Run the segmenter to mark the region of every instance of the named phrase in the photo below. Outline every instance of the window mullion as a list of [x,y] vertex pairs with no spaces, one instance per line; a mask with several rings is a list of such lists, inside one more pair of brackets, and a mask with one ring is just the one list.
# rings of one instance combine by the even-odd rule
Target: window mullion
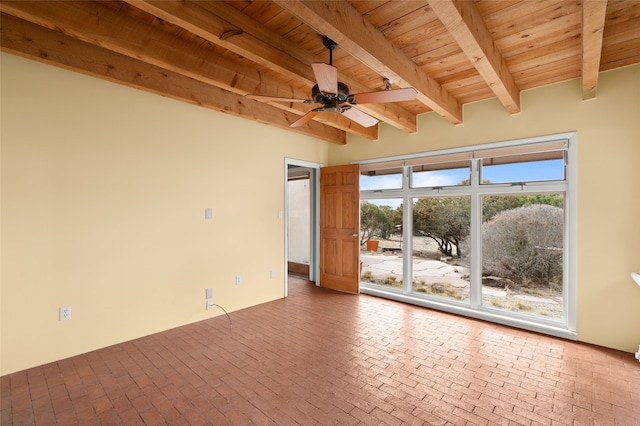
[[413,250],[413,217],[412,200],[410,192],[411,182],[411,166],[403,166],[403,229],[402,234],[403,272],[403,292],[408,295],[412,290],[413,272],[412,268]]
[[476,308],[482,305],[482,296],[481,292],[482,278],[482,262],[481,258],[482,248],[482,213],[479,190],[480,186],[480,160],[472,160],[471,165],[471,172],[470,229],[470,307]]

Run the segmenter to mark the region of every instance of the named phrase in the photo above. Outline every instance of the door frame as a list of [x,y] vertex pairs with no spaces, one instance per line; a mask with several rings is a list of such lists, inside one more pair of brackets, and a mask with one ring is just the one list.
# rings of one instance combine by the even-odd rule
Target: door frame
[[316,163],[285,157],[284,166],[284,270],[284,297],[288,297],[288,253],[289,237],[288,233],[289,201],[288,176],[289,165],[310,168],[311,172],[309,180],[310,184],[311,200],[311,206],[310,210],[311,214],[310,234],[310,252],[309,281],[314,282],[317,287],[319,284],[319,201],[319,190],[320,168],[324,166],[320,163]]

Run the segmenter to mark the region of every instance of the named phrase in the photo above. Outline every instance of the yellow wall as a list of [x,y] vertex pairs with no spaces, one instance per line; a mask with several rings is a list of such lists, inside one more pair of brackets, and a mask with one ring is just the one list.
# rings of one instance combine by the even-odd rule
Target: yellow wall
[[[214,287],[214,301],[231,311],[282,297],[284,285],[284,224],[276,213],[284,208],[284,156],[319,163],[341,164],[356,160],[471,145],[571,131],[578,131],[578,339],[632,352],[640,342],[640,287],[633,285],[628,273],[640,270],[640,115],[640,65],[601,74],[597,99],[581,102],[579,80],[523,92],[521,114],[509,115],[495,99],[469,105],[464,108],[464,124],[455,127],[433,113],[419,117],[419,132],[411,136],[382,124],[379,142],[353,137],[342,148],[295,134],[1,53],[1,291],[0,375],[221,314],[204,309],[204,289]],[[71,305],[72,320],[58,322],[58,307]],[[204,221],[204,208],[212,207],[214,220]],[[244,280],[239,287],[233,283],[236,273]],[[271,268],[278,274],[274,280],[268,279]]]
[[581,101],[580,81],[576,80],[522,92],[522,113],[510,116],[496,99],[471,104],[464,107],[464,125],[453,126],[435,113],[419,116],[418,133],[410,135],[381,124],[379,140],[374,142],[353,136],[345,147],[330,147],[330,164],[340,164],[360,160],[473,145],[573,131],[577,131],[578,147],[578,197],[577,228],[578,250],[577,273],[577,331],[579,340],[631,352],[636,351],[640,342],[640,289],[630,278],[630,271],[640,271],[640,65],[600,74],[596,99]]
[[[284,221],[277,216],[284,207],[284,157],[326,164],[329,149],[326,143],[292,133],[2,53],[1,58],[1,201],[1,375],[222,314],[218,308],[205,311],[205,288],[213,287],[214,301],[230,312],[284,296]],[[58,307],[71,305],[72,320],[58,321]],[[213,221],[203,220],[206,207],[213,208]],[[242,284],[235,286],[235,274],[242,276]],[[270,270],[276,270],[276,279],[270,279]]]

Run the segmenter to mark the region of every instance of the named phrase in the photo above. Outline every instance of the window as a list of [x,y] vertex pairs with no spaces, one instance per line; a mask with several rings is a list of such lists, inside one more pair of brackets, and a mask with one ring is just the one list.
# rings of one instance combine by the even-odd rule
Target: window
[[[571,192],[570,166],[571,142],[575,144],[575,134],[560,135],[476,147],[472,150],[456,150],[394,158],[361,164],[361,231],[370,233],[366,240],[375,239],[378,247],[375,251],[363,243],[361,252],[362,268],[361,290],[364,292],[508,324],[564,337],[575,338],[575,285],[569,268],[573,238],[566,224],[573,213],[567,200]],[[364,222],[375,216],[380,224],[375,232]]]
[[404,278],[402,254],[403,232],[402,199],[374,199],[372,200],[362,200],[360,206],[360,236],[361,254],[360,259],[362,263],[361,281],[375,285],[382,286],[389,290],[398,290],[402,288]]
[[361,171],[360,186],[361,190],[372,190],[395,189],[401,189],[403,176],[402,173],[402,168],[395,168],[391,169],[385,169],[365,171]]
[[554,181],[565,180],[566,143],[561,141],[532,146],[526,145],[522,147],[514,148],[494,149],[476,153],[475,156],[481,158],[481,175],[480,184],[532,182],[541,181]]
[[471,165],[470,161],[471,155],[467,153],[439,156],[408,161],[404,164],[411,166],[411,188],[424,188],[429,187],[436,188],[448,186],[466,186],[470,185],[470,179]]
[[469,304],[470,289],[468,255],[463,245],[468,236],[470,228],[470,196],[454,197],[426,197],[413,198],[412,209],[413,224],[412,251],[413,255],[412,268],[412,292]]
[[412,171],[411,180],[413,188],[433,187],[436,188],[447,186],[470,185],[470,167],[468,164],[467,166],[453,169],[437,170],[422,170],[413,166]]
[[524,182],[545,181],[564,180],[564,160],[560,159],[556,160],[547,160],[515,163],[494,165],[482,165],[482,177],[481,184],[485,185],[493,183],[517,183]]
[[528,194],[526,195],[510,195],[484,196],[481,201],[483,216],[481,233],[482,249],[482,305],[489,308],[494,308],[531,315],[559,319],[563,317],[564,298],[563,259],[565,227],[564,194]]

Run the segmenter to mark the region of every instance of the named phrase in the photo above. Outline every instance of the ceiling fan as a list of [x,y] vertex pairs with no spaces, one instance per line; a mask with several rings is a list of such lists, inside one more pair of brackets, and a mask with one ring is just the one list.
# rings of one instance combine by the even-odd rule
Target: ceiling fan
[[337,69],[332,64],[332,54],[337,44],[326,36],[322,39],[324,46],[329,50],[330,56],[329,64],[321,63],[312,63],[312,68],[317,84],[313,86],[311,99],[286,98],[250,94],[246,96],[251,99],[265,101],[298,102],[311,104],[315,103],[323,105],[312,110],[290,125],[290,127],[299,127],[305,125],[321,112],[337,112],[365,127],[370,127],[378,123],[377,119],[353,107],[359,104],[393,102],[412,100],[417,97],[417,91],[413,88],[391,89],[392,82],[388,79],[383,79],[387,90],[355,94],[349,94],[349,86],[337,80],[338,76]]

